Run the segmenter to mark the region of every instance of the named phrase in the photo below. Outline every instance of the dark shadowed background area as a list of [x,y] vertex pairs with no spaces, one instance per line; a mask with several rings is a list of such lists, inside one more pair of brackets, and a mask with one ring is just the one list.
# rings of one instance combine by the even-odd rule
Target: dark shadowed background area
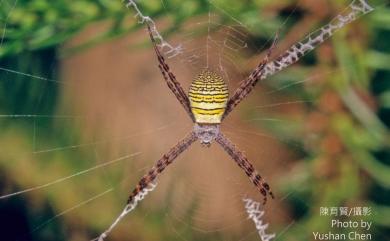
[[[59,0],[2,0],[0,7],[0,240],[90,240],[105,230],[122,210],[129,194],[139,180],[166,151],[191,130],[192,123],[163,80],[144,24],[138,22],[134,10],[121,1]],[[386,1],[368,1],[376,10],[350,24],[296,64],[259,83],[247,99],[240,104],[221,126],[222,130],[245,154],[271,186],[277,198],[266,203],[264,221],[270,224],[267,232],[276,233],[276,240],[314,240],[312,232],[329,232],[349,233],[351,229],[331,229],[330,224],[331,216],[320,216],[320,207],[369,207],[370,215],[339,218],[346,221],[363,219],[372,222],[374,226],[368,231],[376,241],[390,240],[390,132],[390,7]],[[325,24],[346,8],[351,1],[302,0],[298,1],[166,0],[139,0],[137,4],[141,12],[153,19],[165,40],[174,46],[182,45],[185,52],[167,59],[169,64],[186,91],[194,77],[208,62],[212,68],[223,71],[231,93],[263,57],[275,33],[280,30],[280,39],[274,57],[305,36]],[[242,197],[263,200],[243,172],[217,144],[206,149],[196,142],[163,172],[155,190],[114,229],[107,240],[161,241],[166,240],[224,240],[239,241],[260,240],[253,223],[247,218]],[[368,232],[358,228],[353,230],[361,233]]]

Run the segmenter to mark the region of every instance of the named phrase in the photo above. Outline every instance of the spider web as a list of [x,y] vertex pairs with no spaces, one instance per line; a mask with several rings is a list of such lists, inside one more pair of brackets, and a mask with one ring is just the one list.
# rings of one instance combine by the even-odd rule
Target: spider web
[[[253,189],[252,185],[234,163],[216,144],[209,149],[200,148],[194,144],[184,158],[188,164],[190,172],[182,169],[174,178],[180,178],[173,181],[171,188],[178,190],[169,208],[165,215],[169,228],[177,235],[177,239],[187,240],[182,236],[191,229],[199,239],[205,239],[209,236],[213,239],[230,240],[229,236],[237,237],[231,240],[241,240],[240,235],[243,226],[251,227],[251,238],[259,239],[257,232],[247,218],[247,214],[243,208],[242,198],[248,195],[259,198],[258,193]],[[209,2],[208,14],[192,20],[184,25],[179,41],[182,48],[182,54],[169,58],[170,64],[181,81],[187,88],[193,77],[197,75],[202,69],[208,68],[220,74],[230,86],[232,92],[238,85],[237,80],[245,79],[248,70],[242,67],[249,63],[248,59],[253,53],[260,54],[272,40],[272,36],[267,36],[265,41],[259,46],[251,42],[250,29],[214,2]],[[243,148],[245,153],[254,153],[257,159],[288,159],[288,154],[283,154],[276,138],[266,133],[254,131],[248,133],[258,135],[254,138],[239,130],[239,121],[232,119],[223,124],[223,130]],[[268,152],[259,152],[255,146],[262,142],[274,142],[274,147]],[[261,173],[267,173],[267,168],[261,168]],[[190,221],[185,217],[192,211]],[[185,180],[179,174],[184,171]],[[223,208],[218,207],[224,202]],[[179,73],[185,69],[185,73]]]
[[[36,207],[29,215],[39,214],[17,239],[28,239],[32,233],[43,240],[60,239],[72,240],[81,237],[93,238],[106,228],[122,209],[128,194],[142,175],[152,166],[155,161],[192,128],[191,123],[163,82],[151,49],[142,52],[122,50],[147,39],[147,34],[142,29],[136,39],[132,36],[118,40],[112,45],[99,46],[84,53],[62,60],[61,72],[33,73],[18,69],[18,65],[2,64],[0,68],[4,75],[2,82],[6,84],[21,83],[33,83],[29,88],[37,88],[39,98],[28,100],[26,110],[4,112],[0,116],[0,125],[9,129],[2,136],[0,153],[6,174],[1,185],[1,205],[7,206],[10,200],[25,200],[27,208]],[[262,199],[244,174],[216,144],[206,150],[196,143],[159,177],[157,188],[112,232],[112,240],[135,234],[157,220],[162,223],[155,235],[165,232],[173,240],[227,240],[260,240],[254,225],[248,218],[242,199],[248,197],[257,200]],[[239,147],[273,187],[277,187],[278,176],[289,175],[286,166],[303,168],[291,161],[300,157],[303,148],[288,136],[276,135],[261,126],[276,127],[292,125],[304,116],[300,111],[313,100],[287,93],[335,73],[332,71],[309,74],[299,80],[287,80],[273,78],[256,88],[255,92],[224,123],[222,129]],[[231,92],[257,63],[271,42],[276,29],[255,43],[251,42],[251,30],[256,26],[249,26],[229,12],[229,8],[210,0],[208,14],[191,19],[168,41],[181,44],[183,52],[168,59],[170,66],[186,89],[195,75],[203,68],[211,68],[225,77]],[[301,190],[291,190],[266,204],[264,219],[270,224],[269,229],[276,234],[275,240],[283,240],[283,236],[293,227],[303,232],[307,232],[284,205],[289,196]],[[8,15],[2,21],[1,47],[7,33],[7,21],[18,2],[2,0],[0,5],[7,9]],[[51,91],[58,91],[60,97],[55,110],[51,112],[44,103],[52,101]],[[289,17],[283,17],[279,27],[282,31],[288,31]],[[285,118],[279,113],[288,110],[294,118]],[[77,228],[87,226],[94,231],[93,235]],[[4,99],[16,97],[16,93],[10,93]],[[167,24],[163,21],[156,24],[160,28]],[[292,41],[296,41],[308,32],[302,30],[302,35]],[[82,35],[71,41],[76,43]],[[134,61],[147,64],[134,65]],[[300,2],[291,5],[300,7]],[[47,134],[47,129],[55,131]],[[59,81],[55,76],[62,76]]]

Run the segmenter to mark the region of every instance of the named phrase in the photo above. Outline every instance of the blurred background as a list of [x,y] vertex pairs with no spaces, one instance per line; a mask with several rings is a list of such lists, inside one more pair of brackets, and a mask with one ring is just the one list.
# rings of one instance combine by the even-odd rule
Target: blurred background
[[[1,33],[0,50],[0,196],[0,220],[1,240],[90,240],[105,230],[123,209],[129,193],[144,174],[166,151],[191,130],[192,123],[164,82],[144,25],[138,22],[135,11],[120,1],[98,0],[51,1],[45,0],[2,0],[0,4]],[[276,240],[314,240],[312,233],[330,231],[330,216],[320,216],[320,207],[371,207],[371,215],[363,218],[374,223],[370,231],[375,241],[390,240],[390,145],[389,131],[390,117],[390,7],[386,1],[369,1],[376,9],[344,28],[298,63],[260,83],[246,100],[242,102],[221,127],[224,132],[247,156],[272,187],[277,198],[266,204],[264,220],[269,224],[268,232],[277,234]],[[165,40],[174,46],[183,45],[184,52],[167,60],[185,90],[206,62],[223,73],[231,93],[262,58],[276,31],[280,29],[280,39],[274,57],[314,30],[327,23],[351,3],[347,0],[284,0],[280,1],[258,0],[239,1],[225,0],[208,1],[204,0],[141,0],[136,3],[143,14],[152,17]],[[114,229],[107,240],[230,240],[234,241],[259,240],[254,224],[248,219],[241,199],[245,197],[262,200],[262,196],[258,193],[243,172],[217,144],[205,149],[196,142],[162,174],[154,191]],[[3,196],[24,190],[28,191],[9,197]],[[362,217],[349,217],[344,220],[358,220]],[[339,233],[351,231],[340,229]]]

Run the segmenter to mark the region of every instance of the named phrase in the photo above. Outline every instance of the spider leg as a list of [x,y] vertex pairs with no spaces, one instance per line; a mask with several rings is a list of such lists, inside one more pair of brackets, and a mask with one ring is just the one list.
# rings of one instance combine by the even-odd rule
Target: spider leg
[[239,167],[243,169],[249,178],[255,185],[259,189],[260,193],[264,196],[263,203],[264,205],[267,200],[267,194],[274,198],[274,196],[267,182],[261,177],[241,151],[239,151],[233,143],[220,132],[215,139],[216,142],[220,144],[227,153],[232,157]]
[[154,49],[159,63],[159,68],[163,76],[165,81],[170,89],[178,100],[182,105],[194,123],[195,121],[193,114],[191,110],[189,98],[188,97],[180,84],[177,80],[175,76],[171,71],[170,68],[166,62],[164,57],[157,46],[155,38],[154,38],[152,30],[149,24],[147,24],[147,26],[150,38],[153,44]]
[[258,77],[262,75],[264,69],[269,61],[269,59],[276,45],[278,38],[278,33],[277,33],[274,38],[273,42],[271,46],[268,50],[266,55],[263,59],[258,65],[252,72],[247,79],[243,80],[240,84],[240,85],[234,93],[229,99],[223,116],[222,119],[224,119],[234,108],[236,106],[251,92],[260,78]]
[[346,25],[352,22],[361,16],[372,11],[373,9],[367,2],[366,0],[353,0],[351,4],[339,15],[327,24],[306,36],[305,38],[292,46],[274,60],[270,62],[268,60],[269,56],[275,45],[275,41],[269,50],[267,55],[253,71],[246,80],[242,81],[239,87],[228,101],[226,109],[223,118],[224,118],[251,92],[258,81],[266,78],[280,71],[297,62],[302,57],[314,49],[334,34],[338,30],[342,28]]
[[170,164],[184,151],[195,141],[197,140],[197,136],[193,131],[180,141],[158,160],[154,166],[150,170],[147,174],[142,177],[138,184],[129,197],[127,203],[131,203],[134,198],[138,194],[151,183],[155,180],[158,175]]

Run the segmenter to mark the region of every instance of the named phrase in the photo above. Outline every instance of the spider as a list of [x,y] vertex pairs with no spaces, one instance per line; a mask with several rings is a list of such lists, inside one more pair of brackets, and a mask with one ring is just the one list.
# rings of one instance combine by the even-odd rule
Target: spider
[[159,65],[158,65],[166,83],[189,116],[194,123],[193,129],[185,138],[180,141],[161,157],[146,175],[143,176],[136,187],[128,198],[128,204],[150,184],[154,182],[158,175],[195,141],[199,140],[202,146],[209,147],[213,141],[219,144],[245,173],[263,196],[263,205],[267,200],[267,195],[274,199],[274,196],[269,185],[255,169],[244,154],[221,132],[220,127],[221,123],[228,115],[254,88],[258,81],[267,77],[283,69],[296,62],[304,55],[326,40],[337,30],[356,19],[359,15],[367,13],[373,10],[364,0],[355,0],[350,4],[350,8],[345,15],[339,15],[331,22],[309,35],[302,41],[295,44],[282,54],[277,57],[273,61],[269,61],[271,54],[275,47],[278,38],[278,34],[276,34],[272,43],[265,56],[247,78],[242,81],[230,98],[227,86],[223,78],[215,72],[207,68],[203,70],[195,77],[190,86],[188,93],[187,95],[170,69],[158,47],[150,25],[147,21],[147,27],[157,58]]

